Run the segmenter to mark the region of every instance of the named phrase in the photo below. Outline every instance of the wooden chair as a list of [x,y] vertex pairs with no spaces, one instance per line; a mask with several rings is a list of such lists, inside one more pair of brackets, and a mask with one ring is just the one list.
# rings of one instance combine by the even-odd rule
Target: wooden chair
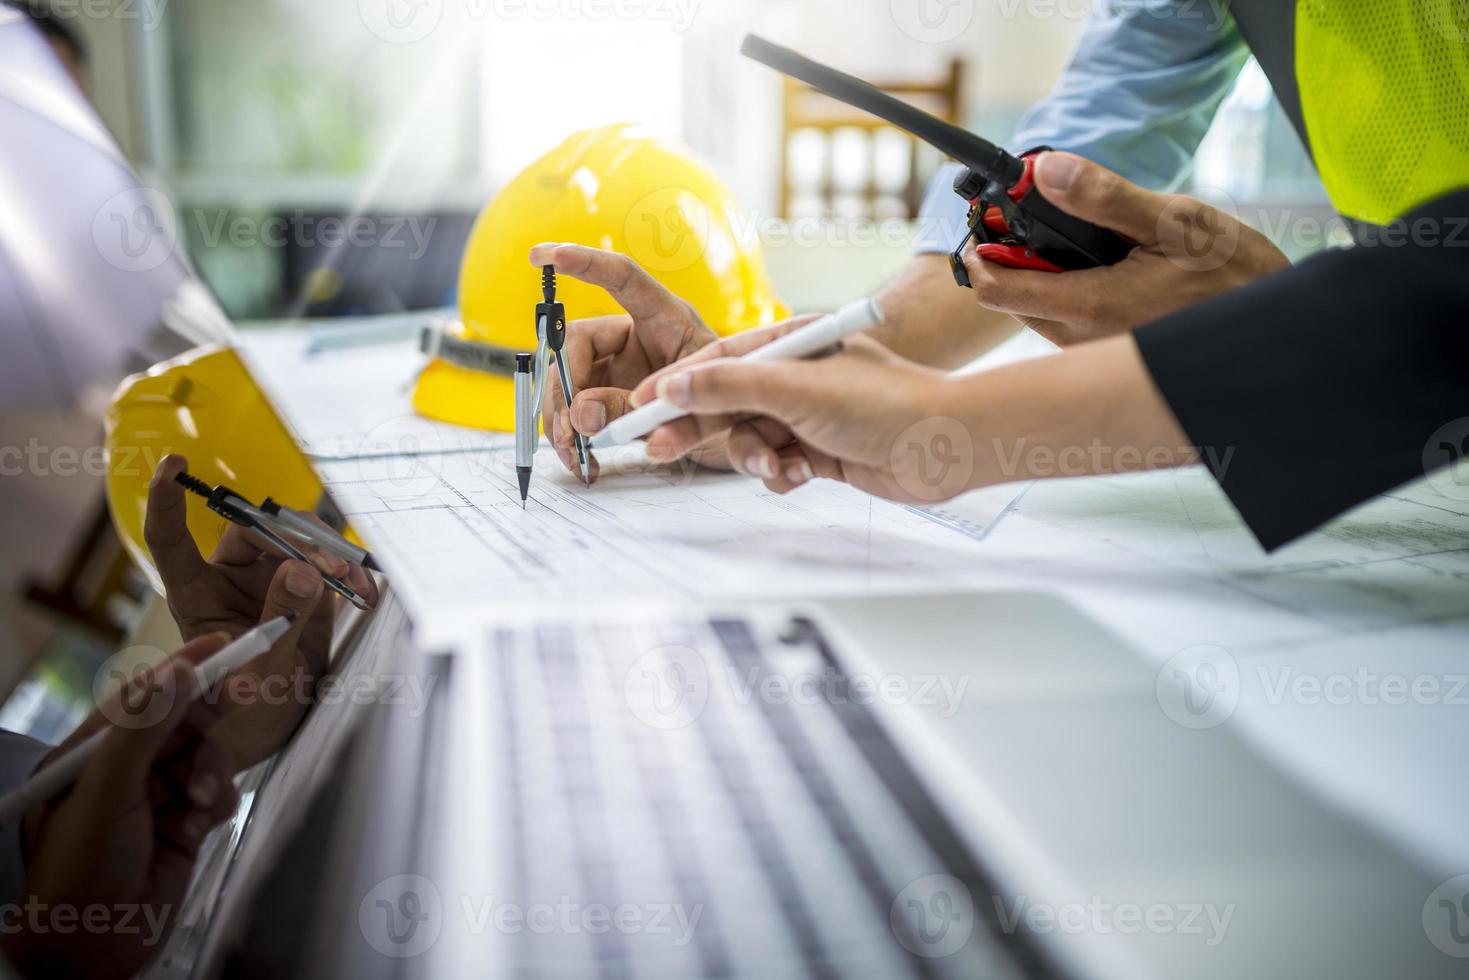
[[[824,217],[840,212],[846,217],[884,218],[895,214],[916,219],[927,184],[943,156],[918,140],[884,122],[815,91],[792,79],[784,80],[780,202],[782,216],[787,218],[811,216],[813,209],[803,208],[800,215],[792,212],[800,200],[820,202],[814,212]],[[948,121],[958,123],[963,119],[964,62],[956,58],[950,64],[947,77],[931,83],[915,82],[878,83],[878,87]],[[865,142],[866,180],[859,188],[840,187],[832,166],[835,151],[844,134],[858,135]],[[896,139],[906,142],[907,170],[896,183],[885,185],[878,168],[882,141]],[[815,185],[799,184],[800,161],[808,154],[821,156],[820,177]],[[855,214],[850,205],[859,204]]]

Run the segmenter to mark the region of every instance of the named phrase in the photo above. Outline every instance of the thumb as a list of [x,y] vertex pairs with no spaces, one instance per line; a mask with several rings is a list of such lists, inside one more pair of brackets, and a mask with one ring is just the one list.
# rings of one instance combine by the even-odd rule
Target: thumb
[[604,429],[607,425],[632,409],[629,400],[632,392],[624,389],[608,387],[585,389],[576,394],[570,413],[570,421],[576,431],[588,436],[592,436]]
[[762,363],[723,359],[695,366],[684,372],[668,376],[660,380],[657,387],[657,396],[694,414],[732,413],[764,415],[785,422],[803,401],[809,406],[812,392],[801,384],[801,375],[791,362]]
[[[294,657],[298,640],[322,601],[325,589],[321,574],[315,566],[298,560],[289,560],[281,563],[269,585],[259,621],[264,623],[284,615],[292,615],[296,617],[289,631],[264,656],[272,663],[288,663],[287,655]],[[313,669],[326,666],[312,664]]]
[[1074,154],[1053,151],[1041,154],[1035,165],[1035,184],[1046,199],[1068,214],[1118,232],[1141,245],[1157,245],[1159,237],[1158,225],[1171,196],[1148,191],[1126,180],[1114,172]]

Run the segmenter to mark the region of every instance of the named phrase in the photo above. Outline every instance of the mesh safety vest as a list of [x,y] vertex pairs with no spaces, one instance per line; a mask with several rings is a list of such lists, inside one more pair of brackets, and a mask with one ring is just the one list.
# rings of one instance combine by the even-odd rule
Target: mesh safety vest
[[1233,0],[1231,10],[1313,158],[1334,206],[1345,217],[1381,225],[1428,201],[1469,184],[1469,3],[1464,0],[1294,0]]

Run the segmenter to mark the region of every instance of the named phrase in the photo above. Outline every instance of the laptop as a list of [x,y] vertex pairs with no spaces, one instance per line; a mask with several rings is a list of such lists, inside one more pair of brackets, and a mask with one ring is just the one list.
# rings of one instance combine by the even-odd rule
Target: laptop
[[511,609],[488,620],[477,648],[421,662],[435,683],[428,711],[381,710],[359,753],[347,823],[334,836],[301,975],[356,977],[1017,977],[1460,976],[1462,965],[1432,941],[1425,905],[1440,878],[1307,791],[1226,726],[1190,726],[1151,666],[1070,605],[1052,595],[1016,594],[881,597],[699,608],[656,605],[557,613]]

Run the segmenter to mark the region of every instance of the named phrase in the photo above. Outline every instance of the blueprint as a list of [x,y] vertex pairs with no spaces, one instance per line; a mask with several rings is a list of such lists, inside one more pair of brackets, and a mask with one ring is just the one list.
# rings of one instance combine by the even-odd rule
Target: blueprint
[[[410,612],[446,616],[497,601],[612,599],[650,593],[711,597],[1017,587],[1067,591],[1108,622],[1167,652],[1201,633],[1236,650],[1294,643],[1469,615],[1469,469],[1400,488],[1272,554],[1265,554],[1204,469],[1008,485],[970,494],[938,508],[910,508],[876,500],[831,481],[818,481],[782,498],[753,480],[707,471],[632,465],[607,472],[590,490],[575,482],[547,448],[539,452],[529,507],[520,510],[509,437],[429,422],[413,413],[408,397],[423,359],[409,338],[317,351],[311,329],[245,331],[243,355],[344,513],[385,565]],[[1144,590],[1166,598],[1167,615],[1149,615],[1147,630],[1134,630],[1128,596]]]
[[945,587],[957,584],[983,560],[983,537],[1022,488],[1004,486],[966,500],[962,508],[934,512],[887,503],[834,482],[816,481],[785,496],[773,494],[753,479],[696,468],[631,465],[606,470],[590,489],[565,472],[548,448],[538,454],[529,504],[522,510],[511,453],[492,451],[322,462],[317,468],[338,508],[394,576],[395,587],[410,598],[420,594],[437,609],[476,607],[492,601],[584,601],[652,594],[715,598]]
[[[419,416],[411,406],[411,393],[425,359],[419,351],[416,329],[428,325],[434,314],[414,314],[390,318],[401,336],[365,346],[329,346],[323,342],[323,329],[257,329],[245,332],[241,350],[244,361],[306,456],[322,460],[433,454],[484,449],[507,444],[507,437],[435,422]],[[367,329],[381,317],[333,328],[340,336]]]

